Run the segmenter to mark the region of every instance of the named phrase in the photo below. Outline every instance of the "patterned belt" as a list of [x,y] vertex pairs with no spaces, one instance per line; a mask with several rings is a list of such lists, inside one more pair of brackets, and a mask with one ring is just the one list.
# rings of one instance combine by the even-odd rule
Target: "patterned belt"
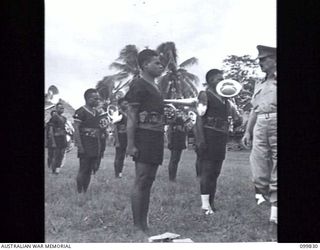
[[143,123],[158,124],[164,124],[164,116],[157,112],[150,112],[144,111],[139,113],[139,123]]
[[205,119],[204,126],[206,127],[214,129],[220,131],[227,132],[229,127],[229,122],[220,118],[208,117]]
[[96,128],[82,128],[80,129],[81,135],[92,137],[100,137],[100,129]]
[[260,118],[265,118],[266,119],[273,118],[277,117],[277,113],[273,112],[275,113],[267,113],[257,114],[257,117]]

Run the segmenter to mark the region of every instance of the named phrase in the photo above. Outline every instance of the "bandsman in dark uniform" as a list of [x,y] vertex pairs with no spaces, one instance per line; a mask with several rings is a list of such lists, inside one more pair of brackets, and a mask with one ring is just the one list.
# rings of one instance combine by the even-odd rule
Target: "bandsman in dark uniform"
[[102,158],[104,157],[104,153],[106,148],[107,132],[107,128],[108,124],[106,117],[107,116],[104,104],[100,99],[98,102],[98,106],[93,108],[97,111],[96,112],[98,115],[100,131],[100,153],[96,166],[93,170],[92,173],[93,175],[99,170],[101,163]]
[[259,45],[257,47],[259,53],[258,56],[260,66],[262,71],[266,73],[266,77],[264,81],[256,84],[253,96],[251,102],[253,107],[250,114],[245,134],[242,140],[245,146],[250,147],[252,142],[252,149],[250,157],[251,166],[256,193],[256,197],[258,204],[261,197],[271,203],[270,222],[277,224],[278,219],[277,218],[277,94],[276,65],[276,48]]
[[161,75],[164,68],[160,61],[159,56],[155,51],[149,49],[145,49],[138,54],[138,64],[142,71],[141,77],[134,80],[125,98],[128,102],[128,111],[127,134],[128,142],[127,153],[132,156],[135,162],[136,176],[132,192],[132,203],[133,221],[135,226],[142,231],[146,231],[148,227],[147,221],[151,188],[155,178],[158,166],[162,164],[163,159],[164,141],[164,108],[163,99],[155,82],[155,78]]
[[57,103],[56,106],[56,113],[50,118],[49,125],[49,134],[51,138],[51,144],[53,151],[53,155],[51,165],[52,173],[55,174],[59,174],[60,169],[61,165],[67,145],[67,140],[66,136],[67,134],[65,129],[66,123],[67,120],[65,116],[62,115],[64,111],[64,108],[62,103]]
[[[46,123],[45,132],[45,143],[47,150],[47,165],[50,170],[52,166],[54,149],[55,145],[53,135],[53,129],[49,119],[49,121]],[[50,113],[51,118],[56,114],[56,110],[52,110]]]
[[216,87],[217,83],[223,80],[223,71],[216,69],[212,69],[206,73],[207,90],[199,92],[199,103],[207,104],[207,109],[197,117],[195,128],[196,144],[196,149],[200,167],[200,185],[202,208],[203,212],[208,215],[212,214],[216,211],[215,204],[215,196],[218,176],[219,177],[226,152],[226,146],[229,128],[228,117],[233,115],[234,120],[241,119],[235,116],[236,112],[233,111],[229,101],[225,98],[218,95],[216,91]]
[[168,167],[169,179],[171,181],[175,181],[176,179],[177,172],[178,166],[181,156],[183,150],[186,149],[186,133],[187,133],[183,118],[178,116],[173,122],[169,124],[167,132],[168,142],[168,148],[171,152],[170,159]]
[[122,174],[127,145],[127,126],[126,128],[127,120],[127,109],[128,103],[124,98],[120,98],[118,101],[119,111],[122,116],[122,118],[119,122],[115,123],[115,148],[116,150],[114,162],[115,177],[118,178],[122,178]]
[[85,105],[76,110],[74,116],[73,115],[75,132],[74,134],[75,144],[78,148],[78,156],[80,164],[78,174],[76,179],[77,185],[77,190],[79,193],[87,191],[90,181],[92,172],[96,171],[99,163],[101,159],[101,154],[103,147],[103,131],[107,124],[106,114],[102,114],[94,108],[98,106],[100,97],[96,89],[89,89],[84,92]]

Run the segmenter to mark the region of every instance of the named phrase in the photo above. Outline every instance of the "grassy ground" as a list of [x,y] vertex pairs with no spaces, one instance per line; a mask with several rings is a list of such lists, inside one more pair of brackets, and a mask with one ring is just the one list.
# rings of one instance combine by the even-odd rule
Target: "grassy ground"
[[66,163],[59,175],[52,175],[47,166],[45,176],[45,224],[46,242],[136,242],[146,242],[148,236],[170,232],[180,234],[182,238],[190,238],[195,242],[255,242],[276,241],[276,231],[268,225],[269,211],[269,206],[264,203],[259,206],[255,206],[254,191],[251,182],[251,174],[248,160],[249,151],[228,151],[218,183],[216,202],[217,213],[213,216],[206,216],[201,213],[200,206],[199,183],[195,175],[195,153],[191,150],[184,150],[180,164],[176,183],[169,183],[167,170],[169,151],[165,148],[165,157],[163,165],[159,167],[158,173],[152,189],[149,213],[150,232],[146,235],[133,230],[132,225],[130,198],[130,192],[134,178],[134,165],[130,157],[125,160],[124,175],[122,179],[115,179],[113,167],[114,147],[107,147],[100,169],[92,179],[87,195],[77,194],[75,180],[78,168],[78,162],[75,149],[68,153]]

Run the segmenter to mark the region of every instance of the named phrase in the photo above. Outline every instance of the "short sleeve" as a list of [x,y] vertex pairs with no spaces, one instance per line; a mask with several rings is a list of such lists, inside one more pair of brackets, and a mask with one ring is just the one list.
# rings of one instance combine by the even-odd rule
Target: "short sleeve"
[[131,106],[132,105],[140,105],[143,101],[144,97],[145,99],[142,83],[137,80],[131,85],[129,90],[126,95],[125,98]]
[[76,109],[75,113],[73,117],[75,121],[79,121],[80,122],[85,121],[85,113],[83,109],[81,108],[77,110]]

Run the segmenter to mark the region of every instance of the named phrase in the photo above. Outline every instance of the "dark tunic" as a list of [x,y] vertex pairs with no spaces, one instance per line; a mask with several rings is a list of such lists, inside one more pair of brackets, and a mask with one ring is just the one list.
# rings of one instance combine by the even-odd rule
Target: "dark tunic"
[[178,117],[174,123],[170,124],[169,123],[168,134],[168,141],[169,147],[167,147],[171,150],[181,150],[186,149],[186,132],[183,120],[182,118]]
[[92,112],[83,106],[75,111],[74,119],[80,122],[79,128],[81,141],[84,149],[84,154],[77,153],[79,158],[84,157],[102,157],[105,146],[105,131],[107,124],[106,118],[107,114],[100,114],[97,112]]
[[[204,127],[204,135],[207,147],[205,151],[202,156],[202,159],[207,160],[225,160],[227,138],[229,133],[227,133],[228,129],[225,130],[225,127],[228,123],[228,116],[230,107],[228,101],[223,97],[223,101],[219,100],[213,93],[207,90],[206,92],[208,100],[207,109],[205,115],[201,117],[203,121]],[[214,120],[216,128],[212,127],[209,120]]]
[[164,140],[164,121],[163,123],[164,108],[163,99],[159,91],[156,86],[152,85],[141,78],[134,80],[125,98],[130,105],[137,105],[138,109],[138,124],[135,135],[135,145],[139,151],[138,157],[132,159],[135,161],[151,164],[161,165],[163,160]]
[[54,114],[50,119],[48,123],[50,128],[51,125],[53,128],[53,133],[57,149],[58,148],[65,148],[67,147],[66,132],[65,127],[67,119],[62,115]]

